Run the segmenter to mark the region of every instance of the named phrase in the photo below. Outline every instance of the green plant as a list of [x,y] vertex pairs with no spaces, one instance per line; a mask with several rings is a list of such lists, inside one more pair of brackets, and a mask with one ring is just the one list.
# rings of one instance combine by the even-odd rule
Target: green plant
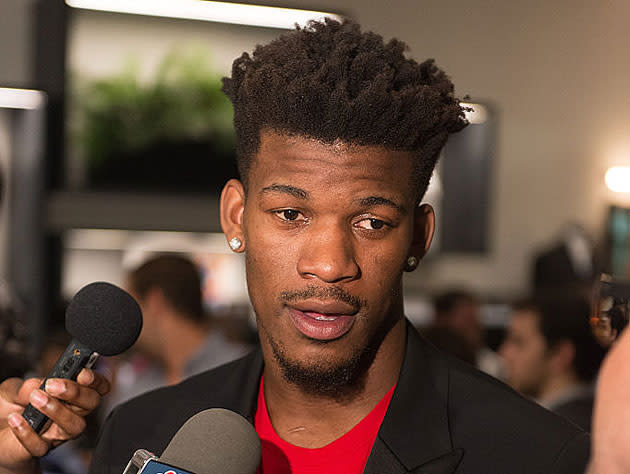
[[211,69],[206,55],[199,53],[184,55],[177,52],[170,52],[161,63],[152,81],[144,82],[139,79],[138,67],[130,63],[121,74],[112,77],[84,82],[80,87],[77,101],[79,130],[78,136],[81,148],[91,170],[104,166],[113,156],[130,156],[157,143],[188,141],[210,142],[219,156],[223,156],[234,148],[234,139],[232,124],[233,111],[230,101],[221,91],[220,76]]

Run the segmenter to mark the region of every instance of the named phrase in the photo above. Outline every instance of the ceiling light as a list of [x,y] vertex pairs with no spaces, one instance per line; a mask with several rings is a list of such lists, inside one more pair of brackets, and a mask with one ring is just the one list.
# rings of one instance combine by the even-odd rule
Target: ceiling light
[[0,108],[23,109],[31,110],[32,109],[36,109],[42,106],[45,102],[45,94],[41,91],[21,89],[4,88],[0,88]]
[[476,103],[472,103],[460,102],[460,106],[465,107],[473,109],[471,110],[465,111],[465,116],[469,123],[474,124],[480,124],[485,122],[488,118],[488,111],[487,107]]
[[611,191],[623,193],[630,192],[630,167],[611,167],[606,173],[605,177],[605,181],[607,186]]
[[286,29],[293,29],[295,24],[304,25],[310,20],[328,17],[341,20],[340,16],[325,12],[226,2],[199,0],[66,0],[66,4],[75,8],[173,18],[199,20],[246,25]]

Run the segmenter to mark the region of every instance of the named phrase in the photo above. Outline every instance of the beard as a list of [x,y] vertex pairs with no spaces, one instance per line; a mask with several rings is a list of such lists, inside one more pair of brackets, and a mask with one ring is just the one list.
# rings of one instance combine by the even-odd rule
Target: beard
[[311,363],[307,361],[300,361],[291,359],[282,345],[270,337],[268,339],[275,359],[281,369],[283,378],[288,382],[298,387],[306,393],[328,398],[336,398],[351,397],[353,393],[360,391],[363,385],[364,377],[377,352],[369,346],[363,349],[358,348],[354,349],[348,358],[338,361],[318,361]]
[[[299,360],[292,357],[286,347],[261,325],[265,336],[272,350],[273,356],[281,370],[281,374],[286,381],[296,386],[304,393],[337,400],[350,399],[364,387],[367,372],[372,364],[384,338],[395,324],[399,318],[386,317],[368,338],[367,343],[352,347],[349,355],[335,359],[327,357],[310,360]],[[337,299],[357,307],[357,311],[366,307],[367,302],[350,295],[340,288],[336,287],[330,287],[323,289],[310,286],[298,292],[282,292],[280,299],[284,303],[314,297],[325,297]],[[330,341],[311,340],[312,344],[324,346],[331,344],[340,344],[340,340]],[[360,318],[365,316],[355,315]]]

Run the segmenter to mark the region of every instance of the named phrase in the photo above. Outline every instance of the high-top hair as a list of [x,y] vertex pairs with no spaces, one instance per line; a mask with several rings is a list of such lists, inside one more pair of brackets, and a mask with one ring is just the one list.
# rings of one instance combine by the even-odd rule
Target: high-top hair
[[440,152],[450,134],[467,126],[463,108],[455,97],[453,84],[444,72],[437,67],[432,59],[419,63],[404,56],[406,44],[394,38],[385,44],[382,37],[372,32],[361,32],[359,25],[347,20],[341,23],[330,18],[294,30],[263,46],[258,45],[252,55],[245,53],[234,61],[231,78],[223,78],[223,90],[233,102],[239,173],[246,189],[251,162],[259,147],[261,131],[267,130],[316,139],[328,144],[340,140],[350,144],[376,146],[413,152],[416,158],[413,178],[419,200],[425,192]]

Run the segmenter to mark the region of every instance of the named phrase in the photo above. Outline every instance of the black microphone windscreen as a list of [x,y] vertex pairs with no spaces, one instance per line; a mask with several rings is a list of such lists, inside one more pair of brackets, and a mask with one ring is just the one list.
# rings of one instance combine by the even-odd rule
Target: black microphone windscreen
[[142,316],[140,308],[135,300],[128,293],[116,286],[105,282],[96,282],[83,287],[71,300],[66,311],[66,329],[76,339],[98,353],[107,356],[115,355],[123,352],[132,346],[139,336],[142,326]]
[[161,461],[197,474],[255,474],[260,460],[261,452],[260,441],[252,425],[244,417],[225,409],[215,408],[202,411],[188,419],[175,435],[160,457]]

